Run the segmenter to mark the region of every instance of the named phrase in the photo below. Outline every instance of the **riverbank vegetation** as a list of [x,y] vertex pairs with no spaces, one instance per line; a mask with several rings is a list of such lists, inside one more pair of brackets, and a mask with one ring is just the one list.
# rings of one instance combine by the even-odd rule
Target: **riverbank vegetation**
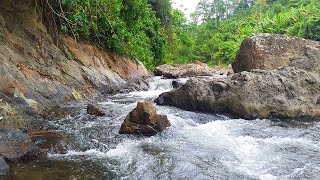
[[84,0],[57,0],[52,4],[57,16],[57,22],[60,32],[70,35],[79,40],[94,44],[103,49],[133,58],[141,61],[151,71],[155,66],[166,63],[170,64],[181,63],[187,63],[193,60],[198,60],[213,65],[227,65],[233,61],[242,40],[247,37],[256,33],[273,33],[286,34],[314,40],[320,40],[320,2],[316,0],[201,0],[192,16],[192,20],[188,22],[182,11],[172,8],[170,0],[98,0],[94,1]]

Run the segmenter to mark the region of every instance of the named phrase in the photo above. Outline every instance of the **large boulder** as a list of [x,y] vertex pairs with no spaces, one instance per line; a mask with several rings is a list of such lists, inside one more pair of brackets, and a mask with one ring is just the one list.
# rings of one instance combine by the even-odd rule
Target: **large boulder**
[[203,111],[213,113],[219,113],[228,114],[234,117],[247,119],[264,118],[275,118],[320,119],[320,79],[319,74],[305,71],[301,69],[289,67],[269,71],[265,70],[254,70],[250,72],[244,72],[238,73],[224,79],[214,80],[206,80],[193,78],[180,88],[162,94],[156,99],[156,103],[162,105],[171,105],[188,110]]
[[153,104],[149,101],[144,101],[146,102],[139,102],[137,103],[137,107],[128,114],[123,123],[120,129],[120,134],[141,134],[145,135],[150,136],[154,135],[166,128],[170,126],[170,123],[166,115],[161,115],[157,114],[156,110]]
[[166,64],[156,67],[155,75],[159,76],[163,76],[167,78],[176,78],[187,77],[206,76],[212,76],[216,74],[224,73],[228,73],[218,67],[209,68],[207,64],[199,62],[200,61],[196,61],[189,64],[177,64],[172,66]]
[[1,156],[0,158],[0,177],[7,174],[9,172],[10,168],[8,164],[6,162]]
[[267,34],[258,34],[248,38],[243,41],[240,48],[238,52],[235,60],[232,64],[233,69],[235,73],[243,71],[249,71],[253,69],[273,70],[279,67],[291,66],[306,70],[307,71],[311,71],[316,73],[320,73],[320,41],[313,41],[300,38],[294,38],[283,35]]
[[7,159],[16,159],[21,157],[25,155],[29,152],[33,150],[35,146],[34,144],[28,136],[28,135],[17,129],[10,129],[0,128],[0,156],[2,156]]

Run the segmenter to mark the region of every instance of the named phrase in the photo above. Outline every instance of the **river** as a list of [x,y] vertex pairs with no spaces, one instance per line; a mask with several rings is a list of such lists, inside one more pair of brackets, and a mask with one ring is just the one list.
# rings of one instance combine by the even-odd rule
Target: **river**
[[232,119],[222,115],[213,115],[204,113],[184,111],[177,108],[166,106],[156,106],[158,114],[167,114],[172,126],[163,132],[152,137],[147,137],[127,135],[119,135],[118,131],[126,115],[135,107],[137,102],[147,99],[153,100],[161,93],[172,89],[171,80],[167,80],[157,77],[150,85],[149,91],[135,92],[106,97],[99,103],[107,114],[104,118],[86,115],[85,105],[81,104],[81,115],[74,117],[70,117],[52,122],[52,127],[65,135],[65,143],[68,148],[67,154],[49,153],[46,161],[37,161],[13,164],[8,179],[147,179],[219,179],[259,179],[263,180],[320,179],[320,122],[281,121],[262,119],[252,120]]

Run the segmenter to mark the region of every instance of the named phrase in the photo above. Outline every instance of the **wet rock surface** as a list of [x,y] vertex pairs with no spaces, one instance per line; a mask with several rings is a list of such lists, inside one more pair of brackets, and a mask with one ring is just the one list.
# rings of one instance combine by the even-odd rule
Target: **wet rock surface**
[[186,83],[180,80],[173,80],[172,83],[173,88],[177,89],[178,88],[179,88],[185,84]]
[[36,149],[39,151],[34,153],[37,155],[38,154],[39,156],[44,155],[45,155],[49,152],[54,153],[65,154],[67,151],[67,149],[65,145],[62,140],[64,139],[64,136],[61,134],[54,131],[40,130],[42,131],[31,131],[27,132],[27,134],[30,138],[37,146],[40,149]]
[[17,129],[10,129],[0,128],[0,156],[1,156],[7,159],[16,159],[21,157],[25,155],[34,149],[34,144],[28,136],[21,131]]
[[206,76],[213,76],[213,75],[222,73],[223,74],[227,74],[228,69],[223,69],[219,67],[208,67],[208,65],[204,63],[197,61],[196,61],[189,64],[179,64],[171,66],[166,64],[156,67],[156,70],[155,75],[159,76],[163,76],[167,78],[178,78],[187,77]]
[[172,126],[171,125],[166,115],[160,115],[156,113],[156,110],[153,104],[149,101],[144,101],[146,102],[139,102],[137,103],[137,107],[128,114],[123,123],[120,129],[120,134],[141,134],[143,135],[150,136],[154,135],[168,127]]
[[99,105],[93,104],[88,104],[87,107],[87,113],[91,115],[100,116],[98,117],[105,116],[105,114],[100,107],[97,106]]
[[263,118],[297,119],[301,120],[306,119],[320,119],[320,113],[319,99],[320,89],[320,43],[299,38],[291,38],[282,35],[260,34],[243,40],[241,48],[237,55],[236,61],[232,64],[234,71],[239,73],[228,76],[223,79],[212,80],[198,79],[193,78],[180,88],[160,95],[155,102],[161,105],[170,105],[182,108],[188,110],[227,114],[236,117],[248,119]]
[[81,108],[76,106],[55,106],[50,108],[49,108],[43,112],[43,117],[48,120],[56,120],[66,118],[67,116],[74,117],[79,116],[80,114]]
[[242,42],[240,49],[237,54],[236,58],[232,65],[234,72],[249,71],[253,69],[273,70],[279,67],[283,67],[287,66],[296,67],[311,72],[320,73],[320,42],[316,41],[306,40],[307,39],[289,37],[284,35],[266,34],[260,34],[253,36],[246,39]]
[[[224,79],[218,80],[206,80],[193,78],[180,88],[172,91],[161,94],[156,100],[156,103],[162,105],[172,105],[183,109],[195,111],[203,111],[213,113],[220,113],[232,115],[234,117],[249,119],[262,118],[279,118],[284,119],[288,118],[307,119],[320,119],[320,107],[318,101],[320,90],[320,80],[319,75],[300,69],[287,67],[281,69],[269,71],[263,70],[255,70],[251,72],[244,72],[238,73]],[[313,79],[311,83],[309,79]]]

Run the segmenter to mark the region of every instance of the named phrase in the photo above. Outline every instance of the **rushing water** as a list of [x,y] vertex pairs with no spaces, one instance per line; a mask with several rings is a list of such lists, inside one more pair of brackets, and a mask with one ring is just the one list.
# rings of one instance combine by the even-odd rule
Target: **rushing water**
[[[48,162],[33,162],[13,168],[13,177],[18,179],[22,177],[49,179],[247,179],[259,179],[263,180],[284,179],[320,179],[320,122],[311,123],[292,121],[283,122],[266,120],[255,120],[231,119],[225,116],[185,111],[177,108],[165,106],[155,106],[159,114],[167,114],[172,126],[163,132],[153,137],[147,137],[127,135],[119,135],[118,131],[126,115],[135,107],[137,102],[147,99],[152,100],[161,93],[172,89],[170,80],[156,78],[155,82],[151,83],[149,91],[115,95],[107,98],[100,103],[107,115],[102,117],[87,116],[84,105],[81,116],[54,121],[53,126],[59,131],[63,132],[66,137],[65,142],[69,149],[67,154],[50,153]],[[32,177],[28,172],[35,172]]]

